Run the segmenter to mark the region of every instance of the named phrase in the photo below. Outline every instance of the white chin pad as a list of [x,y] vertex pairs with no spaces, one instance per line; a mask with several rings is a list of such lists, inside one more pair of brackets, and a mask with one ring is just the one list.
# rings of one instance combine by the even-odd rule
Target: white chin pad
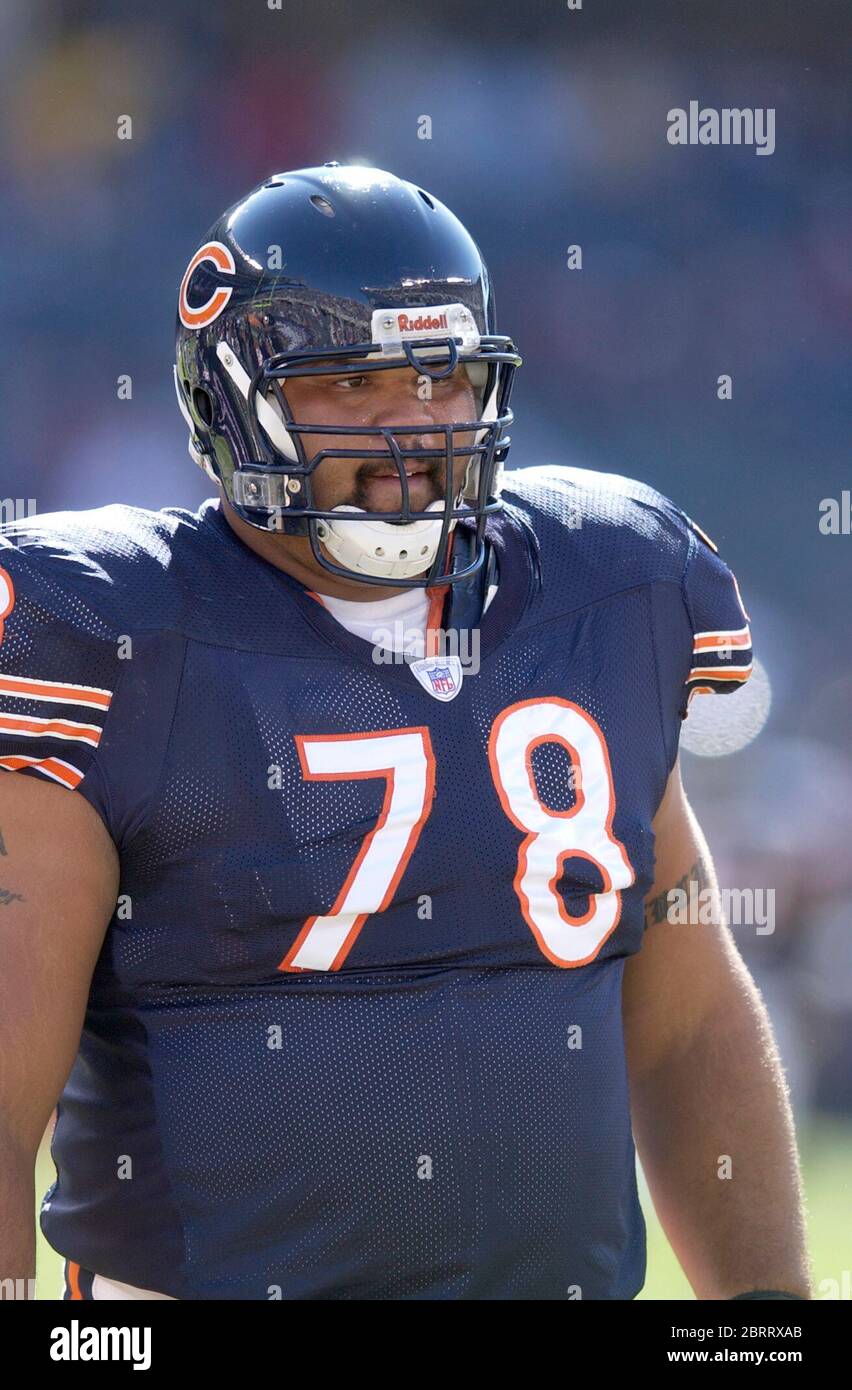
[[[373,520],[339,520],[319,522],[318,529],[323,545],[340,565],[353,571],[385,578],[411,578],[423,573],[431,565],[438,547],[443,522],[444,502],[437,499],[425,509],[436,514],[434,520],[414,522],[402,525]],[[362,509],[348,505],[339,505],[332,510],[341,517],[362,515]],[[452,519],[450,530],[456,525]]]

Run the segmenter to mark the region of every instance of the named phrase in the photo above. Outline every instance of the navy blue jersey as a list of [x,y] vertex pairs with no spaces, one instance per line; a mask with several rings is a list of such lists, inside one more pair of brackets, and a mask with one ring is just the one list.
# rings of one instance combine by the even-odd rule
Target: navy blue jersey
[[730,572],[690,520],[648,486],[563,467],[511,473],[487,534],[499,560],[499,588],[482,621],[479,670],[468,670],[454,699],[435,698],[404,663],[376,662],[372,645],[345,630],[301,585],[257,556],[233,533],[216,502],[152,512],[120,505],[34,517],[0,532],[0,766],[76,789],[100,814],[120,853],[120,896],[95,969],[78,1057],[61,1098],[53,1148],[59,1179],[44,1199],[41,1228],[56,1251],[105,1277],[184,1299],[630,1299],[644,1283],[645,1235],[637,1194],[621,1016],[622,965],[643,943],[643,900],[654,880],[653,820],[676,756],[681,719],[692,691],[734,689],[748,675],[749,628]]

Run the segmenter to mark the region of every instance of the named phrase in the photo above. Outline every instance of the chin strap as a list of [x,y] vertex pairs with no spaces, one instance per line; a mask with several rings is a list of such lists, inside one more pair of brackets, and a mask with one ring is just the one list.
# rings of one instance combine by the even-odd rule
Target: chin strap
[[[442,625],[445,632],[458,632],[477,628],[481,622],[491,591],[498,583],[497,555],[494,546],[486,543],[486,557],[478,571],[467,579],[450,586],[445,605]],[[460,570],[474,561],[476,540],[474,529],[460,523],[455,532],[453,550],[453,572]]]

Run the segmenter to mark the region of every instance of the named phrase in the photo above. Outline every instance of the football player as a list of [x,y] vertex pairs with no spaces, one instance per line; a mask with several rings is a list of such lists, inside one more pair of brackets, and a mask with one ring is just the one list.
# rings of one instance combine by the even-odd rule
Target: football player
[[565,467],[532,467],[503,476],[517,347],[496,331],[493,291],[479,248],[453,214],[425,190],[378,170],[334,165],[276,175],[224,213],[189,260],[179,291],[175,383],[195,459],[217,490],[197,511],[113,506],[27,518],[0,535],[0,902],[2,966],[0,1142],[6,1179],[0,1233],[0,1277],[31,1275],[33,1158],[56,1101],[55,1181],[41,1204],[42,1232],[66,1261],[66,1299],[633,1299],[645,1280],[645,1232],[636,1188],[634,1134],[662,1224],[699,1299],[809,1295],[799,1174],[785,1085],[765,1011],[724,923],[670,921],[669,890],[714,887],[712,863],[680,782],[677,738],[692,692],[731,692],[749,676],[750,634],[734,579],[711,543],[673,503],[638,481]]

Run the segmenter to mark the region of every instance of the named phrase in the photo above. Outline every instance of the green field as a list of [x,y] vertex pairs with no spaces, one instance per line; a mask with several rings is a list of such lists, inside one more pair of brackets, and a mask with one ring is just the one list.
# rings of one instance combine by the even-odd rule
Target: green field
[[[852,1263],[852,1125],[821,1120],[800,1131],[799,1137],[808,1203],[809,1234],[814,1274],[814,1293],[817,1298],[828,1296],[820,1281],[832,1280],[841,1285],[846,1271],[846,1287],[848,1291]],[[639,1299],[688,1299],[694,1296],[657,1222],[646,1193],[640,1186],[642,1201],[648,1227],[648,1278]],[[62,1293],[62,1260],[38,1235],[37,1297],[47,1300],[60,1298]],[[46,1143],[39,1154],[36,1188],[38,1204],[54,1177],[54,1170]]]
[[[852,1125],[823,1119],[800,1129],[798,1135],[807,1200],[809,1245],[813,1268],[813,1292],[815,1298],[827,1297],[827,1290],[819,1288],[822,1280],[832,1280],[842,1287],[845,1270],[847,1298],[852,1268]],[[694,1295],[656,1219],[646,1192],[640,1190],[648,1228],[648,1277],[638,1299],[692,1299]]]

